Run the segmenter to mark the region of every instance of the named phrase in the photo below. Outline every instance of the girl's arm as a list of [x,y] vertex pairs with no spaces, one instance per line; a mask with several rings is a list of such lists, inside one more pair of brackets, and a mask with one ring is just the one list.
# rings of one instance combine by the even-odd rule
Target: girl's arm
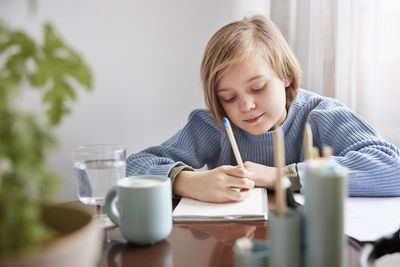
[[168,176],[170,172],[174,167],[185,166],[190,166],[194,168],[202,168],[206,162],[213,159],[211,157],[219,154],[218,150],[219,146],[222,129],[218,129],[217,124],[212,122],[205,111],[201,110],[195,110],[190,114],[188,122],[181,130],[168,140],[160,145],[150,147],[138,153],[130,155],[127,159],[126,175],[138,175],[147,174]]
[[138,153],[130,155],[127,160],[127,175],[136,175],[147,174],[168,176],[172,177],[173,191],[175,195],[185,196],[207,201],[217,202],[236,201],[242,200],[248,196],[249,192],[235,190],[231,187],[250,188],[254,187],[254,182],[251,181],[252,173],[232,166],[224,166],[208,171],[200,171],[198,172],[190,171],[194,168],[198,169],[202,167],[207,163],[217,161],[221,152],[221,136],[225,134],[224,130],[215,122],[211,120],[209,116],[205,111],[200,110],[196,110],[191,113],[187,125],[167,141],[159,146],[154,146],[146,149]]
[[[321,106],[311,112],[308,120],[311,126],[313,134],[313,143],[317,146],[328,145],[333,148],[333,159],[343,166],[347,167],[349,171],[348,176],[348,187],[349,195],[354,196],[400,196],[400,154],[399,149],[382,139],[374,129],[358,115],[336,101],[322,103]],[[300,179],[304,182],[304,163],[298,163]]]

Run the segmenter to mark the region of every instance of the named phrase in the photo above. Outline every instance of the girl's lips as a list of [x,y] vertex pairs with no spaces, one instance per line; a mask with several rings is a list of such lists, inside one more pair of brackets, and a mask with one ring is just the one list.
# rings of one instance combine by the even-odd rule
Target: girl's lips
[[249,123],[253,123],[258,121],[263,115],[264,114],[262,114],[258,116],[248,120],[245,120],[245,122]]

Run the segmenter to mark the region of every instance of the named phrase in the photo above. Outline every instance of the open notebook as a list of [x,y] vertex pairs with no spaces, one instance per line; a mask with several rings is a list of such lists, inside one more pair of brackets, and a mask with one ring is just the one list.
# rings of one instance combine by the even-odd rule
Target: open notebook
[[182,198],[173,212],[173,220],[178,222],[179,221],[231,221],[229,220],[238,221],[248,221],[267,220],[268,216],[268,205],[267,190],[264,188],[255,188],[251,190],[250,196],[241,202],[221,203],[214,203],[204,202],[188,198]]

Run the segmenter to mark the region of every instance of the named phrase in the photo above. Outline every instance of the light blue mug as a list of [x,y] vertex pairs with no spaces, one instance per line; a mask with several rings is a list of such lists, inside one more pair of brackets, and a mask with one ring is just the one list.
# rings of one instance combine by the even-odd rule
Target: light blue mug
[[118,181],[116,186],[110,189],[106,196],[105,205],[106,212],[110,218],[115,224],[119,225],[122,236],[130,242],[141,245],[146,245],[153,244],[166,238],[170,233],[172,229],[172,204],[171,183],[170,178],[162,176],[141,175],[143,176],[132,176],[124,178]]

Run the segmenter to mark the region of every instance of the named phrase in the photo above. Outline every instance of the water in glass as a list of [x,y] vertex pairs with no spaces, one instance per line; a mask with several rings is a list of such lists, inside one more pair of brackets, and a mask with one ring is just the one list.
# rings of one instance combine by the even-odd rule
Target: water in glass
[[111,160],[91,160],[76,162],[74,166],[76,177],[77,177],[78,193],[79,198],[82,203],[90,205],[104,205],[105,196],[110,188],[115,185],[117,181],[125,176],[125,168],[126,166],[125,161],[119,160]]

